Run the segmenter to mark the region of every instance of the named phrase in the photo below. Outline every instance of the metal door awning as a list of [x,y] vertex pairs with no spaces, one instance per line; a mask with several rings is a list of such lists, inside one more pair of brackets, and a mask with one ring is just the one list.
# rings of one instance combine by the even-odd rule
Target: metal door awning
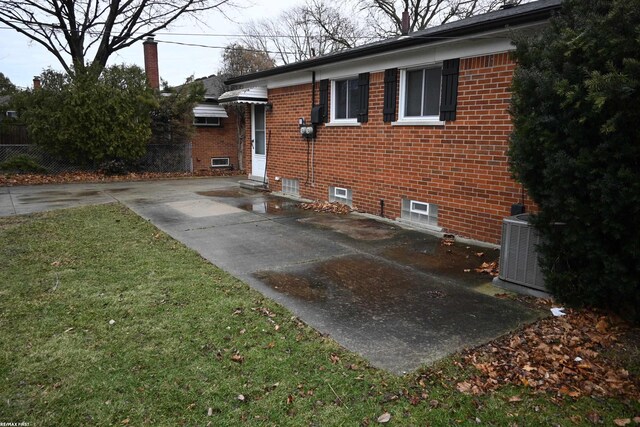
[[246,88],[229,91],[222,94],[218,99],[219,104],[239,103],[258,104],[267,104],[268,101],[267,96],[267,87],[249,87],[251,88]]

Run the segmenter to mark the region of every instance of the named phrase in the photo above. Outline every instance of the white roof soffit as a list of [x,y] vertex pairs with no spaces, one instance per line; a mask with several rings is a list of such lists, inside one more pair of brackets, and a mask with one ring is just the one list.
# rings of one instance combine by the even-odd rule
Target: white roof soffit
[[205,104],[198,104],[193,108],[193,113],[195,117],[209,117],[228,118],[227,112],[223,107],[219,105]]
[[223,93],[218,99],[219,104],[237,103],[260,104],[267,104],[267,87],[249,87],[230,91]]

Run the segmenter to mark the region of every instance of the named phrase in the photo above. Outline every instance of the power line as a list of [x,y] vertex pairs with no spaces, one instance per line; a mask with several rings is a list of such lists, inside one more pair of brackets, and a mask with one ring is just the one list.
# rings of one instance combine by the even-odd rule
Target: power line
[[[161,40],[156,39],[155,41],[159,43],[171,44],[187,46],[194,47],[198,47],[214,49],[226,49],[228,46],[215,46],[193,43],[177,42],[173,41]],[[287,54],[294,54],[294,52],[280,51],[273,51],[241,47],[242,50],[252,52],[260,52],[278,54],[282,53]]]

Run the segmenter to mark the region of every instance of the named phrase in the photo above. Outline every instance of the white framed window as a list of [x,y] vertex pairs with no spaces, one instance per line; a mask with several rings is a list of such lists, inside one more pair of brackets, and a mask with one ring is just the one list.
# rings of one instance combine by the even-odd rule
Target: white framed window
[[214,157],[212,158],[211,159],[211,167],[215,168],[230,167],[230,158],[228,157]]
[[403,198],[402,200],[401,213],[401,218],[403,219],[419,225],[424,225],[433,228],[438,228],[438,206],[435,204]]
[[417,68],[400,70],[400,82],[399,123],[406,122],[434,122],[439,123],[442,73],[442,65],[438,64]]
[[428,215],[429,215],[429,207],[430,207],[429,203],[420,202],[412,200],[410,202],[410,211],[413,213]]
[[346,198],[348,193],[348,190],[345,188],[338,187],[334,187],[334,196],[338,198]]
[[360,93],[357,77],[338,80],[333,80],[331,83],[331,122],[338,123],[357,123],[357,116],[359,105]]
[[194,117],[194,122],[192,123],[196,126],[204,126],[217,127],[221,126],[220,117]]
[[352,192],[350,189],[341,187],[331,186],[329,188],[329,202],[337,202],[345,204],[352,207]]

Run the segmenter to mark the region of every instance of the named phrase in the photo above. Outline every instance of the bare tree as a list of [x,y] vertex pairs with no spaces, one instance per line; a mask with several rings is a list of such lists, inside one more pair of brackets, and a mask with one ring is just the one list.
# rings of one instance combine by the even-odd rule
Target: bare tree
[[281,64],[286,64],[303,60],[316,56],[354,47],[366,40],[366,30],[356,20],[352,19],[339,9],[329,5],[323,0],[309,0],[306,4],[289,9],[276,18],[250,22],[242,27],[243,36],[242,41],[245,46],[252,49],[273,53],[277,62]]
[[[56,57],[67,73],[86,71],[88,65],[93,65],[99,71],[105,68],[109,56],[168,26],[181,16],[195,14],[214,9],[220,10],[231,0],[45,0],[0,0],[0,23],[6,25],[43,46]],[[93,59],[87,58],[94,51]]]
[[524,2],[524,0],[357,0],[359,7],[368,14],[367,22],[376,35],[383,38],[395,36],[402,33],[402,17],[403,11],[407,10],[409,18],[408,27],[409,32],[421,30],[430,27],[494,10],[506,3],[517,4]]
[[223,67],[219,70],[218,75],[226,79],[269,69],[275,67],[275,61],[263,49],[248,49],[238,43],[233,43],[225,47],[223,55]]

